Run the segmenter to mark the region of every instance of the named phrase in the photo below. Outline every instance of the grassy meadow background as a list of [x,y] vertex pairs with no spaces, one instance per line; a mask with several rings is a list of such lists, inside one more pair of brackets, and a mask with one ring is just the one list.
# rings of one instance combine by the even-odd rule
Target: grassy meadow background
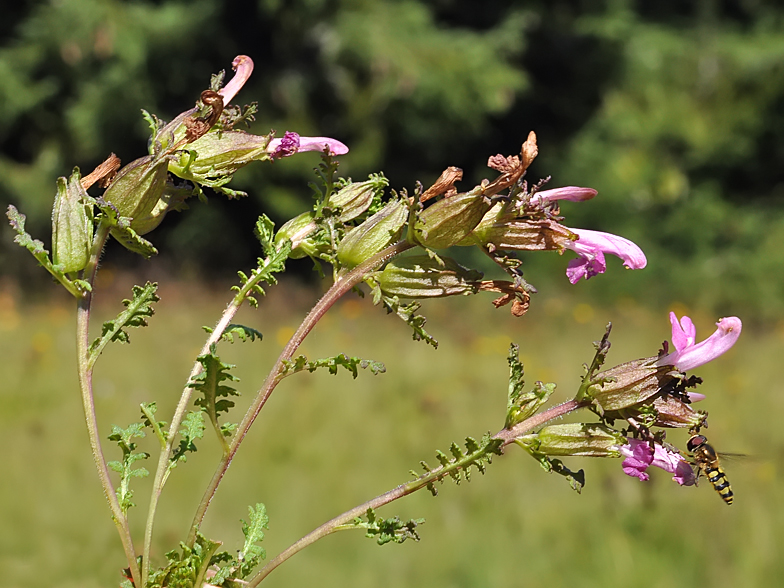
[[[571,288],[563,274],[567,260],[554,254],[526,259],[526,278],[540,289],[528,315],[519,320],[491,307],[489,297],[442,301],[423,307],[440,349],[413,342],[407,326],[351,295],[328,314],[302,348],[312,359],[342,352],[386,362],[386,374],[297,374],[276,390],[229,471],[203,529],[231,550],[241,547],[240,520],[257,501],[267,504],[271,524],[265,542],[270,557],[327,519],[408,479],[410,469],[462,438],[500,429],[505,415],[508,343],[518,342],[529,382],[557,381],[556,402],[568,399],[608,320],[614,324],[611,364],[654,354],[670,332],[667,310],[690,314],[704,339],[720,316],[739,315],[745,323],[740,341],[728,355],[698,370],[710,417],[709,439],[720,450],[750,455],[725,465],[737,499],[728,508],[705,481],[699,488],[680,488],[659,471],[647,485],[621,474],[620,460],[568,460],[569,467],[586,469],[587,483],[581,496],[514,447],[468,485],[444,484],[437,499],[424,492],[380,510],[382,516],[425,517],[421,542],[380,547],[357,532],[324,538],[274,572],[264,584],[273,587],[429,587],[540,586],[559,587],[784,586],[783,430],[784,258],[784,7],[770,0],[612,0],[484,0],[401,0],[20,0],[4,7],[0,41],[0,205],[14,204],[27,216],[29,232],[48,243],[55,179],[78,167],[86,173],[114,151],[126,164],[145,154],[149,130],[140,108],[169,120],[192,105],[213,73],[227,68],[237,54],[251,55],[257,67],[237,103],[260,102],[252,133],[293,130],[305,135],[336,137],[351,147],[339,171],[358,180],[383,169],[395,190],[431,184],[448,165],[464,169],[463,190],[487,177],[487,156],[514,153],[532,128],[541,148],[528,179],[554,176],[550,187],[577,185],[596,188],[599,198],[562,206],[569,226],[614,232],[639,243],[650,261],[644,271],[624,272],[613,257],[608,274]],[[0,588],[91,588],[117,585],[123,557],[90,457],[76,380],[73,306],[0,222],[0,465]],[[279,224],[310,207],[315,154],[242,169],[230,186],[250,194],[233,202],[209,192],[209,203],[168,217],[150,237],[162,254],[149,263],[109,244],[97,291],[95,325],[117,314],[134,281],[161,281],[161,300],[149,328],[132,331],[130,346],[111,345],[97,366],[94,383],[101,431],[139,419],[138,403],[157,399],[161,416],[171,412],[204,338],[201,325],[214,325],[225,306],[238,269],[249,270],[259,252],[251,227],[262,212]],[[238,321],[262,330],[264,341],[221,346],[221,358],[236,365],[243,410],[285,341],[320,293],[304,262],[256,310],[244,309]],[[209,433],[186,464],[174,471],[161,503],[155,547],[158,560],[182,538],[219,454]],[[137,480],[132,525],[140,536],[149,480]],[[683,448],[687,435],[680,430],[668,438]]]
[[[733,351],[696,372],[705,379],[702,408],[711,412],[709,438],[719,449],[750,454],[748,459],[724,463],[737,499],[728,508],[705,481],[697,488],[680,488],[659,470],[646,485],[621,473],[620,460],[570,459],[567,466],[586,469],[587,483],[581,496],[514,447],[468,484],[444,483],[437,498],[424,491],[379,511],[383,516],[424,517],[420,542],[380,547],[357,531],[325,538],[276,570],[266,581],[270,587],[319,586],[458,587],[499,586],[641,586],[780,586],[784,570],[779,547],[784,541],[784,511],[781,507],[784,435],[777,423],[784,406],[779,368],[784,350],[784,322],[761,328],[747,326]],[[566,294],[537,294],[530,313],[520,320],[490,306],[490,297],[463,298],[425,305],[429,329],[441,341],[438,351],[412,340],[405,324],[351,294],[330,312],[305,343],[302,351],[312,358],[343,352],[386,362],[386,374],[298,374],[279,385],[219,489],[203,530],[231,550],[241,548],[240,518],[246,518],[248,504],[266,503],[271,523],[264,543],[270,557],[325,520],[408,479],[408,471],[454,441],[500,429],[504,416],[509,341],[518,342],[530,385],[536,380],[557,381],[556,402],[568,398],[608,319],[614,322],[612,364],[655,353],[670,330],[665,311],[642,307],[629,298],[607,309],[581,302],[579,285]],[[27,301],[7,287],[0,296],[2,409],[0,420],[4,481],[0,488],[0,562],[3,587],[81,587],[116,586],[123,555],[90,459],[74,368],[73,304],[53,291]],[[97,366],[94,383],[101,431],[138,419],[138,403],[157,399],[161,415],[170,414],[204,335],[199,326],[214,324],[228,299],[227,289],[192,283],[165,283],[150,328],[133,330],[130,345],[111,344]],[[221,358],[236,365],[243,407],[318,292],[285,282],[271,291],[259,310],[244,309],[238,320],[265,333],[261,342],[221,346]],[[163,496],[156,536],[157,556],[174,547],[185,531],[218,454],[208,430],[196,453],[174,472]],[[97,292],[97,319],[114,316],[132,281],[107,267]],[[136,533],[141,533],[148,480],[139,480],[131,517]],[[676,305],[677,312],[691,311],[701,339],[711,333],[716,317]],[[683,448],[687,434],[677,430],[668,439]],[[605,280],[629,277],[615,265]],[[154,439],[141,441],[154,453]],[[108,457],[118,457],[107,442]]]

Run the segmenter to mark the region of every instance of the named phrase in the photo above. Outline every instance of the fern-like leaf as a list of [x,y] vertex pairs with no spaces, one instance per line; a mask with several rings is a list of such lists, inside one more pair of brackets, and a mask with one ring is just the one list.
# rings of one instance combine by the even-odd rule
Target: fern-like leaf
[[53,276],[74,296],[80,297],[91,290],[89,282],[77,279],[71,280],[62,270],[62,266],[54,265],[50,258],[49,251],[45,249],[44,245],[40,240],[34,239],[25,230],[26,216],[18,211],[13,205],[9,205],[6,214],[10,224],[17,234],[14,239],[15,243],[27,249],[46,270]]
[[156,293],[157,283],[147,282],[144,287],[134,285],[132,291],[134,297],[130,300],[123,300],[122,304],[127,308],[113,320],[107,321],[103,324],[101,336],[90,345],[90,358],[93,363],[105,346],[112,341],[129,342],[129,335],[125,329],[129,327],[140,327],[147,326],[147,319],[154,314],[153,303],[158,302],[159,298]]
[[369,508],[365,515],[365,520],[361,517],[356,517],[353,521],[351,525],[346,525],[341,528],[360,528],[365,530],[365,536],[369,538],[376,538],[376,541],[380,546],[391,542],[401,544],[409,539],[416,541],[421,540],[416,528],[425,522],[423,518],[414,519],[404,522],[398,517],[389,518],[385,519],[377,517],[373,509]]
[[120,483],[116,490],[118,501],[121,509],[124,514],[135,505],[132,501],[133,492],[130,488],[131,479],[150,475],[146,468],[134,468],[133,463],[149,458],[149,454],[145,452],[136,452],[137,444],[132,441],[133,438],[145,438],[144,423],[133,423],[128,428],[123,429],[115,425],[108,439],[117,443],[122,453],[122,461],[108,461],[107,466],[120,475]]
[[417,315],[416,311],[422,306],[416,301],[403,305],[397,297],[380,296],[388,313],[394,313],[413,329],[413,339],[417,341],[422,340],[436,348],[438,347],[438,341],[423,328],[428,319],[421,315]]
[[187,454],[196,452],[197,448],[195,444],[195,440],[202,438],[205,427],[202,411],[196,412],[193,411],[188,413],[182,422],[179,433],[181,438],[179,444],[170,457],[169,471],[181,462],[187,461]]
[[202,408],[207,415],[221,440],[225,436],[218,419],[221,413],[227,413],[236,403],[228,398],[240,395],[233,387],[225,385],[225,382],[234,382],[239,380],[228,371],[235,366],[223,363],[216,354],[216,347],[214,343],[210,348],[210,352],[197,358],[203,368],[202,372],[195,376],[188,384],[195,390],[201,392],[203,396],[197,399],[194,404]]
[[[493,437],[488,433],[479,441],[471,437],[465,439],[465,452],[458,444],[454,443],[450,446],[450,456],[439,450],[436,451],[436,458],[440,465],[433,469],[424,461],[419,462],[426,473],[408,484],[417,485],[424,482],[429,491],[435,496],[437,495],[436,481],[441,482],[448,476],[459,485],[461,480],[470,481],[471,467],[475,467],[480,473],[485,474],[487,464],[492,463],[493,455],[502,455],[502,440]],[[410,472],[416,476],[415,471]]]
[[147,584],[147,588],[191,588],[203,586],[207,579],[207,572],[210,567],[223,559],[224,553],[217,554],[217,549],[221,546],[220,542],[210,541],[199,533],[192,548],[188,547],[185,543],[180,543],[180,552],[173,550],[166,553],[167,564],[160,569],[152,571]]
[[[262,340],[263,336],[261,332],[253,328],[243,325],[231,323],[227,326],[221,335],[220,340],[233,344],[235,341],[235,335],[242,342],[260,340]],[[212,333],[214,329],[204,326],[202,328],[208,333]]]
[[351,372],[353,378],[357,378],[359,369],[368,369],[373,375],[377,375],[386,371],[385,365],[381,362],[363,359],[356,357],[349,357],[344,354],[340,354],[332,357],[309,361],[306,356],[301,355],[291,360],[284,361],[283,372],[282,370],[281,377],[289,376],[295,373],[307,370],[311,373],[321,368],[326,368],[332,376],[337,374],[340,366]]

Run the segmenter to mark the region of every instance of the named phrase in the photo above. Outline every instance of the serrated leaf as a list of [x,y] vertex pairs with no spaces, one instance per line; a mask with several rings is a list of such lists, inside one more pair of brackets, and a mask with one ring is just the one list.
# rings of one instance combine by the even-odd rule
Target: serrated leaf
[[149,458],[149,454],[145,452],[136,452],[137,444],[132,439],[145,437],[144,429],[145,425],[141,423],[133,423],[125,429],[114,425],[108,439],[117,443],[122,453],[122,461],[108,461],[107,466],[120,475],[120,483],[116,489],[116,493],[121,510],[125,514],[131,507],[136,505],[132,502],[133,492],[130,488],[130,479],[148,476],[149,472],[144,468],[132,468],[135,462]]
[[[422,524],[426,521],[422,518],[414,519],[404,522],[398,517],[383,519],[377,517],[373,509],[369,508],[365,515],[367,520],[364,520],[360,517],[355,518],[351,526],[355,528],[361,528],[366,531],[365,536],[369,538],[376,538],[378,545],[382,545],[392,542],[400,544],[411,538],[415,541],[420,540],[416,527]],[[343,528],[348,528],[348,525]]]
[[281,376],[288,376],[298,372],[306,370],[312,373],[318,369],[325,368],[333,375],[337,374],[340,366],[352,373],[353,378],[357,378],[359,369],[368,369],[373,375],[377,375],[386,371],[385,365],[381,362],[363,359],[356,357],[349,357],[343,353],[336,356],[310,361],[308,361],[306,356],[301,355],[291,360],[284,361],[284,366]]
[[193,453],[197,451],[195,440],[202,438],[205,428],[202,411],[190,411],[186,416],[182,422],[179,432],[181,438],[180,443],[171,456],[169,468],[173,468],[181,461],[186,461],[188,453]]
[[34,256],[41,266],[45,268],[53,276],[75,297],[80,297],[91,289],[83,280],[71,280],[65,274],[62,267],[53,264],[49,256],[49,251],[45,249],[44,244],[40,241],[31,237],[25,230],[26,217],[17,210],[13,205],[9,205],[6,214],[10,224],[17,234],[14,239],[14,242],[25,248]]
[[274,255],[276,252],[276,248],[274,242],[275,231],[274,230],[274,222],[265,215],[261,215],[258,219],[255,226],[254,233],[261,244],[265,255],[270,256]]
[[[260,340],[264,338],[260,331],[244,325],[236,324],[232,323],[227,326],[221,335],[220,340],[231,343],[235,343],[235,335],[241,342]],[[212,333],[214,329],[204,326],[202,328],[208,333]]]
[[220,439],[224,440],[225,432],[218,420],[221,413],[226,412],[236,404],[229,397],[239,396],[238,392],[233,388],[224,384],[224,382],[233,382],[239,380],[228,371],[235,366],[223,363],[215,353],[216,347],[214,343],[210,348],[210,352],[200,356],[197,359],[204,369],[189,382],[189,386],[203,395],[193,403],[202,408],[209,418]]
[[154,314],[153,303],[158,302],[159,298],[156,293],[157,283],[147,282],[144,287],[134,285],[132,291],[134,297],[130,300],[122,300],[122,304],[127,308],[119,314],[115,320],[107,321],[103,324],[101,337],[97,338],[90,346],[90,362],[94,363],[106,345],[111,341],[129,342],[129,336],[125,329],[129,327],[140,327],[147,326],[147,319]]
[[422,340],[436,348],[438,347],[438,341],[423,328],[427,320],[424,316],[415,314],[421,305],[417,302],[413,302],[406,304],[401,304],[400,300],[396,297],[389,297],[381,295],[381,299],[386,307],[388,313],[394,313],[413,329],[413,339],[417,341]]

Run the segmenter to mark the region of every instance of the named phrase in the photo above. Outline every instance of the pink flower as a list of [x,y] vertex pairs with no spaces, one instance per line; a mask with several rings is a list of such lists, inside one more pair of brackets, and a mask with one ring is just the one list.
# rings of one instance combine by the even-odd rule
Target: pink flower
[[232,61],[232,66],[236,73],[230,82],[224,87],[220,89],[218,93],[222,96],[224,105],[228,105],[233,98],[244,85],[249,78],[253,70],[254,66],[252,59],[244,55],[239,55]]
[[662,469],[670,473],[674,474],[672,480],[681,485],[695,485],[696,477],[690,464],[679,453],[673,452],[657,444],[651,449],[650,444],[645,441],[629,438],[628,445],[621,446],[619,450],[626,459],[622,462],[623,472],[630,476],[636,477],[642,481],[646,481],[650,478],[646,470],[651,465]]
[[672,327],[672,341],[676,350],[662,357],[656,362],[657,366],[673,365],[677,370],[684,372],[702,365],[718,357],[727,351],[735,344],[742,330],[742,324],[740,319],[736,317],[727,317],[719,320],[716,331],[708,338],[696,344],[696,329],[690,318],[685,316],[678,320],[674,312],[670,312],[670,320]]
[[298,152],[309,151],[323,151],[328,146],[332,155],[342,155],[348,152],[348,147],[341,142],[331,138],[325,137],[301,137],[298,133],[287,131],[281,139],[276,138],[271,140],[267,148],[273,159],[282,157],[286,157]]
[[566,200],[578,202],[591,199],[596,196],[598,192],[595,189],[582,187],[568,186],[569,187],[556,188],[535,193],[530,200],[530,204],[539,203],[545,204],[552,201],[561,200]]
[[647,264],[647,260],[641,249],[633,242],[613,234],[583,229],[568,228],[580,238],[565,246],[576,252],[580,257],[569,262],[567,270],[567,276],[571,283],[575,284],[582,278],[588,279],[606,271],[605,253],[609,253],[622,259],[625,266],[630,269],[643,269]]

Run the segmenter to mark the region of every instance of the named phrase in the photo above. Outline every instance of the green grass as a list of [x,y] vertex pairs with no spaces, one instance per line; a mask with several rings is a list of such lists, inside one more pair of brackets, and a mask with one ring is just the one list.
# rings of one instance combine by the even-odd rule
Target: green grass
[[[340,533],[318,542],[273,572],[265,586],[367,587],[596,586],[778,586],[784,574],[779,552],[784,540],[781,477],[784,454],[784,434],[778,420],[784,412],[780,367],[784,351],[784,328],[755,331],[747,326],[736,348],[720,360],[699,370],[708,399],[699,407],[710,412],[709,440],[721,450],[751,454],[748,460],[724,463],[735,493],[735,503],[728,508],[705,481],[697,488],[680,488],[659,471],[647,485],[622,474],[619,460],[566,460],[569,467],[586,469],[587,483],[581,496],[514,447],[469,484],[444,483],[436,499],[423,492],[380,510],[381,516],[425,517],[421,542],[380,547],[357,532]],[[343,352],[386,362],[387,374],[298,374],[284,381],[264,409],[220,488],[202,530],[232,552],[242,546],[239,519],[247,517],[247,505],[264,501],[271,519],[265,546],[270,557],[329,518],[410,478],[408,471],[454,441],[500,429],[505,415],[508,342],[519,342],[529,385],[536,380],[557,381],[556,401],[568,399],[608,320],[614,321],[610,364],[654,354],[670,332],[666,315],[627,302],[609,310],[577,305],[577,298],[538,296],[528,316],[515,320],[504,310],[492,310],[487,296],[425,305],[429,330],[441,341],[438,351],[412,340],[406,326],[363,300],[350,298],[331,311],[303,346],[310,359]],[[116,586],[124,558],[91,462],[74,369],[73,314],[69,301],[58,298],[44,304],[24,303],[0,291],[0,391],[4,481],[0,486],[0,585],[11,588]],[[165,288],[150,327],[131,332],[131,345],[111,344],[96,367],[95,394],[102,431],[137,420],[139,402],[158,400],[161,418],[168,419],[204,335],[199,326],[215,323],[229,295],[201,292],[196,284]],[[297,290],[287,298],[273,291],[260,310],[244,309],[237,320],[263,331],[264,341],[221,346],[221,359],[237,365],[241,408],[247,405],[290,330],[294,328],[317,294]],[[174,473],[162,501],[155,548],[158,559],[181,539],[219,453],[208,430],[198,452]],[[99,290],[97,313],[102,320],[113,316],[130,287]],[[141,533],[149,480],[137,481],[132,526]],[[700,340],[711,333],[716,319],[692,310]],[[668,439],[683,448],[687,434],[674,430]]]

